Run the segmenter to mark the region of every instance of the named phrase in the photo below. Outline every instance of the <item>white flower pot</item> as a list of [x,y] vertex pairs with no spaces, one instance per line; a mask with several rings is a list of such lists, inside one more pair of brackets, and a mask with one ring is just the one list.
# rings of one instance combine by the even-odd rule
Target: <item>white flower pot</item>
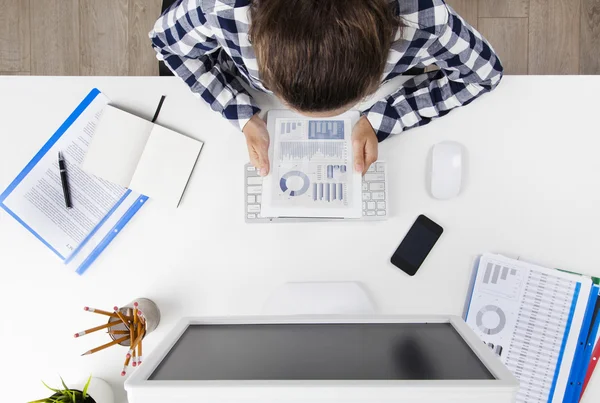
[[[114,396],[113,391],[110,385],[105,381],[100,378],[92,377],[90,384],[88,388],[87,393],[96,403],[114,403]],[[87,381],[87,378],[68,387],[72,389],[83,391],[83,387],[84,388]]]

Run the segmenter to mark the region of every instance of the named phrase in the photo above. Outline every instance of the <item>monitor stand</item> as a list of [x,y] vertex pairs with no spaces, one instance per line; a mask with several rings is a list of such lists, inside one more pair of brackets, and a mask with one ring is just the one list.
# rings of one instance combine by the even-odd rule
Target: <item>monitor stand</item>
[[263,311],[264,315],[342,315],[367,315],[377,313],[377,309],[362,284],[358,282],[291,282],[283,285],[274,291],[264,304]]

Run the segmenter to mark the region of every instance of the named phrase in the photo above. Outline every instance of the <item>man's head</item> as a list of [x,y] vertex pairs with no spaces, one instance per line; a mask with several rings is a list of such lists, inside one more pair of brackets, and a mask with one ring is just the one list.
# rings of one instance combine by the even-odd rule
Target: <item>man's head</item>
[[250,33],[252,44],[256,52],[261,79],[265,85],[292,108],[302,113],[320,116],[331,116],[344,112],[361,99],[375,91],[380,84],[389,50],[399,24],[387,0],[254,0],[252,8]]

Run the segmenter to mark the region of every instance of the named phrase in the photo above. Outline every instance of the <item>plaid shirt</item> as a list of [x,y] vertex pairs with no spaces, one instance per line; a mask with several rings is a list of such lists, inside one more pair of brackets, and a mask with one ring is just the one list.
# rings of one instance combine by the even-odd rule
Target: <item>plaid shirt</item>
[[[495,88],[501,79],[503,69],[499,59],[487,41],[442,0],[390,0],[398,3],[396,8],[401,24],[389,53],[382,83],[413,68],[436,64],[440,70],[419,75],[405,83],[394,93],[378,101],[365,112],[380,141],[395,133],[430,122],[433,118],[445,115],[452,109],[469,103],[480,95]],[[242,83],[260,91],[270,93],[260,81],[256,57],[248,37],[250,0],[180,0],[162,14],[149,34],[158,57],[199,96],[241,130],[249,119],[260,110]]]

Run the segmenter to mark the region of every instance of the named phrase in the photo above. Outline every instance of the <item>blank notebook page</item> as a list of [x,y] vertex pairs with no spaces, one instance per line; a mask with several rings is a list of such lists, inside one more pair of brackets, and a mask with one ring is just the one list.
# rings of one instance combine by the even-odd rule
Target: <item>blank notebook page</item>
[[103,112],[82,166],[85,171],[89,173],[124,187],[128,187],[136,169],[140,157],[145,147],[153,125],[151,122],[108,105]]
[[169,207],[177,207],[180,201],[203,144],[199,141],[182,135],[164,127],[154,125],[151,133],[133,176],[130,187]]

